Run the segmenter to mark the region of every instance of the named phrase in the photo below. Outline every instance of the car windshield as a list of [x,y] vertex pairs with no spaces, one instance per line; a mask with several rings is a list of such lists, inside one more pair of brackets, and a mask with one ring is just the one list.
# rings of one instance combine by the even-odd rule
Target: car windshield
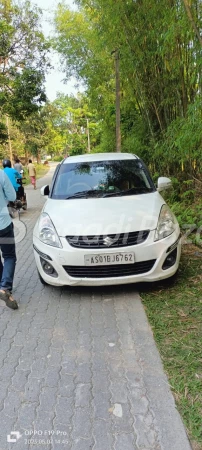
[[132,159],[127,160],[118,160],[82,162],[62,164],[57,175],[52,191],[51,197],[55,199],[87,198],[106,197],[143,194],[155,191],[154,186],[146,169],[140,160]]

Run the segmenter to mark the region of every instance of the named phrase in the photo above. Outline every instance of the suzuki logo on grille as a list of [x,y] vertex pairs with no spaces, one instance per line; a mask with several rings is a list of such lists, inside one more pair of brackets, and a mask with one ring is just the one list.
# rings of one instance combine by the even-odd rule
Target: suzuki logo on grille
[[103,240],[104,246],[105,244],[108,248],[109,247],[113,244],[114,240],[108,236],[104,238]]

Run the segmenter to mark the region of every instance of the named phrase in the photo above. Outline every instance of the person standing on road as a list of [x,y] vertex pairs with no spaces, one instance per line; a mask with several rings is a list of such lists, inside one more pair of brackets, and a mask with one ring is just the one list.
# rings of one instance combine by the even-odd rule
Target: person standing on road
[[13,283],[16,261],[15,241],[14,237],[13,224],[11,221],[7,206],[9,201],[13,202],[16,198],[16,192],[9,179],[3,170],[0,170],[0,249],[4,260],[4,264],[2,263],[1,254],[0,257],[0,299],[5,301],[7,306],[12,309],[18,309],[17,301],[13,299],[12,294]]
[[36,188],[36,170],[34,164],[33,164],[31,159],[29,159],[29,162],[27,168],[28,166],[28,172],[30,179],[31,183],[34,187],[35,190]]
[[17,180],[20,179],[22,179],[22,175],[15,169],[11,167],[11,161],[8,159],[4,159],[2,163],[4,170],[4,171],[8,177],[14,188],[17,193],[18,191],[21,196],[24,195],[24,188],[19,184]]
[[23,169],[23,167],[19,159],[17,158],[15,161],[14,165],[14,169],[17,170],[18,174],[19,172],[20,174]]

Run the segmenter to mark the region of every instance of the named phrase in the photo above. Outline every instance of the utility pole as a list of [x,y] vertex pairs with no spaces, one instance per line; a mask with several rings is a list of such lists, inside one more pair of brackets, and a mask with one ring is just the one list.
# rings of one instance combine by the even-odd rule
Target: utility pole
[[13,160],[13,155],[11,141],[10,137],[10,133],[9,118],[7,114],[6,116],[6,123],[8,136],[8,140],[9,152],[11,164],[12,164]]
[[89,124],[89,120],[90,119],[86,118],[87,124],[87,129],[88,143],[88,150],[89,154],[91,149],[90,148],[90,137]]
[[121,117],[120,112],[120,101],[121,97],[120,80],[119,60],[120,60],[119,50],[117,48],[116,50],[111,53],[114,54],[115,54],[115,65],[116,85],[116,150],[117,152],[121,152],[121,130],[120,121]]

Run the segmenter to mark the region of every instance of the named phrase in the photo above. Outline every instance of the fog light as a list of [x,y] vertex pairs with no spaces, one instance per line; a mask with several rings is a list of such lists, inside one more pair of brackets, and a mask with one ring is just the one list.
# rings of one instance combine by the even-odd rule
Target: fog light
[[169,269],[171,267],[175,264],[177,256],[177,248],[175,248],[166,258],[162,267],[163,270]]
[[42,265],[43,269],[46,273],[50,275],[53,274],[54,270],[54,269],[51,265],[50,263],[46,262],[45,261]]
[[54,268],[50,263],[50,262],[47,261],[42,259],[43,258],[40,258],[42,267],[45,273],[50,276],[54,277],[58,277],[58,275]]

